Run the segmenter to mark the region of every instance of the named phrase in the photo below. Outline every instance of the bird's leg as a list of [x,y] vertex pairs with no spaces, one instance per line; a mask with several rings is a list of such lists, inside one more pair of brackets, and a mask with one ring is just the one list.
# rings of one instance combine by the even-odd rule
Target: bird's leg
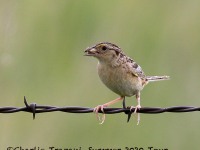
[[140,101],[140,93],[139,91],[136,95],[136,99],[138,103],[138,104],[135,108],[134,114],[135,113],[136,113],[138,108],[139,110],[141,108]]
[[[139,110],[141,108],[140,101],[140,93],[139,91],[136,95],[136,99],[138,103],[136,107],[135,108],[134,114],[135,113],[136,113],[138,108]],[[140,113],[137,113],[137,125],[139,125],[140,119]]]
[[126,109],[125,97],[123,97],[123,103],[122,104],[124,109]]
[[[107,107],[123,99],[125,97],[120,96],[122,97],[120,97],[116,99],[106,103],[102,105],[98,105],[98,106],[94,108],[93,112],[96,114],[97,118],[100,122],[100,124],[103,124],[105,120],[105,114],[103,109],[105,108],[103,107]],[[102,113],[103,111],[103,115],[101,119],[98,113],[100,109]]]
[[132,108],[135,108],[134,113],[135,113],[137,113],[137,117],[137,125],[139,125],[140,119],[140,113],[138,113],[137,112],[137,110],[141,108],[140,101],[140,92],[138,92],[137,94],[136,92],[136,97],[137,103],[138,103],[136,107],[132,106],[131,106],[130,110],[131,112]]

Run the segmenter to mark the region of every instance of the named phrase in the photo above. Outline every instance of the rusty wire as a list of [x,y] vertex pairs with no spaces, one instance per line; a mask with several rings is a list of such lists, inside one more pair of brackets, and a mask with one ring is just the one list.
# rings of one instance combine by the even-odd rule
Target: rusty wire
[[[0,113],[14,113],[23,111],[24,112],[28,112],[33,114],[33,119],[35,119],[35,115],[38,113],[42,113],[59,111],[63,112],[72,113],[92,113],[94,108],[85,107],[73,106],[58,107],[54,106],[42,105],[38,105],[35,103],[28,104],[28,103],[25,96],[24,99],[24,101],[25,107],[13,107],[9,106],[5,107],[0,107]],[[153,114],[157,114],[167,112],[179,113],[186,112],[200,111],[200,107],[188,106],[174,106],[172,107],[163,108],[157,107],[142,107],[141,109],[137,110],[137,113]],[[125,102],[125,98],[123,101],[123,108],[104,108],[104,112],[105,114],[109,114],[124,113],[128,115],[127,123],[130,119],[131,115],[134,111],[135,110],[134,108],[130,110],[130,107],[126,107]],[[99,112],[99,113],[103,113],[100,109]]]

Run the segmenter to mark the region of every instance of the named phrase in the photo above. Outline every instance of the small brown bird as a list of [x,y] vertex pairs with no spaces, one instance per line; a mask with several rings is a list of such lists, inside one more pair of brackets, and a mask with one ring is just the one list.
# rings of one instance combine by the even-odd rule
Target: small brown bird
[[[135,108],[134,114],[138,111],[136,110],[141,108],[140,101],[140,92],[144,87],[146,85],[150,82],[153,81],[168,80],[170,76],[146,76],[142,70],[142,68],[132,59],[125,55],[121,49],[121,48],[114,44],[107,42],[102,42],[90,47],[88,47],[85,51],[85,55],[88,56],[92,56],[97,58],[98,60],[98,74],[101,80],[107,87],[120,96],[120,97],[116,99],[102,105],[98,105],[98,106],[94,108],[94,112],[95,112],[101,124],[105,121],[105,113],[101,119],[98,114],[99,110],[103,111],[104,107],[107,107],[119,101],[124,100],[122,99],[126,97],[124,96],[130,97],[135,95],[138,103],[136,107],[131,106],[131,108],[129,109]],[[140,118],[139,114],[138,112],[138,117],[137,124],[139,124]]]

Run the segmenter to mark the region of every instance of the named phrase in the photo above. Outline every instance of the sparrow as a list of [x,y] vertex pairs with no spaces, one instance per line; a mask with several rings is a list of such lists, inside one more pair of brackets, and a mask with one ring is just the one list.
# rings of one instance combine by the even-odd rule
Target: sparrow
[[[112,43],[108,42],[101,42],[93,46],[87,48],[84,52],[85,52],[85,56],[92,56],[98,59],[98,61],[97,68],[99,77],[104,84],[111,90],[115,93],[119,95],[119,97],[111,101],[101,105],[96,106],[93,110],[99,120],[101,125],[105,120],[105,117],[104,108],[123,100],[126,97],[136,96],[137,104],[134,108],[134,106],[129,107],[131,112],[131,109],[135,108],[134,113],[138,114],[137,125],[140,121],[140,117],[138,112],[136,111],[141,108],[140,99],[140,93],[144,87],[145,86],[150,82],[155,81],[168,80],[170,76],[146,76],[141,67],[132,59],[126,55],[124,53],[120,47]],[[101,119],[98,113],[100,110],[103,112],[103,116]]]

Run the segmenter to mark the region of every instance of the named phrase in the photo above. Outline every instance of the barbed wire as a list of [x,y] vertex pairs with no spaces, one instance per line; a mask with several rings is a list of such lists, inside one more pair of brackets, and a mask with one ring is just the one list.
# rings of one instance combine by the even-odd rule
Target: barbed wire
[[[35,119],[36,112],[37,113],[44,113],[58,111],[69,113],[92,113],[94,109],[94,108],[85,107],[75,106],[70,106],[62,107],[43,105],[38,105],[35,103],[28,104],[28,103],[25,96],[24,97],[24,101],[25,107],[14,107],[8,106],[4,107],[0,107],[0,113],[14,113],[23,111],[24,112],[28,112],[33,114],[33,119]],[[200,111],[200,107],[188,106],[175,106],[171,107],[164,108],[156,107],[143,107],[137,110],[137,113],[152,114],[157,114],[167,112],[178,113],[187,112]],[[124,113],[128,115],[127,123],[128,122],[129,122],[132,112],[133,114],[135,110],[133,107],[130,111],[130,107],[126,107],[125,102],[125,98],[123,101],[123,108],[104,108],[104,112],[103,113],[100,109],[98,113],[113,114],[120,113]]]

